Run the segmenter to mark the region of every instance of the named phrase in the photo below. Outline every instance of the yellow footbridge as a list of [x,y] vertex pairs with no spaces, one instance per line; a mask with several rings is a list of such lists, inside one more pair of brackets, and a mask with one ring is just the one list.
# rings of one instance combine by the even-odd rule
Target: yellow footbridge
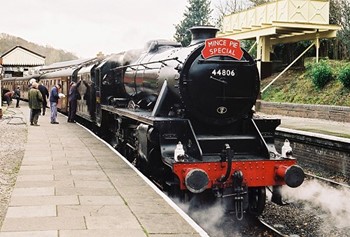
[[270,53],[273,49],[274,45],[286,43],[290,43],[307,40],[312,40],[313,44],[296,59],[287,69],[308,50],[315,45],[316,49],[316,60],[318,61],[319,53],[318,55],[320,45],[318,40],[328,38],[334,38],[341,26],[329,24],[329,13],[330,3],[326,0],[276,0],[276,1],[264,4],[254,8],[225,16],[223,22],[222,32],[218,33],[220,37],[230,38],[238,40],[255,40],[257,47],[257,55],[259,71],[262,73],[262,64],[270,61]]

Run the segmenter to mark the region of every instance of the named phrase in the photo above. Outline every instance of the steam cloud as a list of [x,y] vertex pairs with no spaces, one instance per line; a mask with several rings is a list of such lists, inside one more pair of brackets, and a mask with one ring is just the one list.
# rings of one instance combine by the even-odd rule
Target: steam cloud
[[[295,202],[299,201],[303,203],[305,211],[318,209],[319,217],[322,221],[319,232],[319,236],[329,236],[328,234],[333,233],[335,229],[344,230],[343,232],[350,229],[350,190],[345,188],[337,189],[329,186],[316,180],[306,180],[303,185],[295,189],[283,185],[283,197],[291,202]],[[225,209],[218,203],[214,205],[193,210],[190,208],[190,204],[174,200],[178,205],[206,230],[211,237],[225,237],[229,236],[240,237],[244,236],[237,227],[241,224],[236,222],[233,214],[231,218],[225,219]],[[268,191],[266,196],[270,196]]]
[[192,219],[196,221],[202,228],[206,230],[208,234],[212,237],[225,237],[229,236],[236,237],[242,237],[242,235],[238,229],[237,225],[240,225],[241,223],[235,219],[232,213],[233,219],[225,217],[226,213],[224,207],[218,202],[210,206],[204,206],[206,207],[201,206],[198,208],[194,209],[190,207],[194,203],[185,203],[178,201],[174,200],[180,208],[190,215]]
[[345,188],[337,189],[326,185],[315,180],[309,180],[304,182],[304,184],[296,189],[285,187],[283,189],[283,196],[290,200],[297,201],[302,201],[307,204],[306,208],[310,208],[310,210],[317,208],[323,214],[319,217],[323,220],[323,230],[327,230],[336,228],[341,229],[346,228],[350,228],[350,190]]

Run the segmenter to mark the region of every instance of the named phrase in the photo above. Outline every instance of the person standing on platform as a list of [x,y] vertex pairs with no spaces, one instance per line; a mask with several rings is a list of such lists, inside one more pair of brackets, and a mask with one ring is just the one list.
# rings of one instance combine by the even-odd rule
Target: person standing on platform
[[20,95],[20,86],[17,86],[15,90],[14,91],[14,97],[17,101],[16,104],[16,108],[21,108],[19,107]]
[[79,93],[77,89],[77,85],[76,83],[72,81],[70,84],[70,86],[68,98],[69,105],[68,118],[68,122],[70,123],[74,123],[76,122],[75,119],[77,107],[77,101],[79,94],[77,93]]
[[51,90],[49,99],[50,103],[51,117],[51,124],[58,124],[60,123],[56,121],[57,119],[57,107],[59,96],[59,91],[62,87],[61,84],[56,84]]
[[38,87],[38,88],[41,93],[43,98],[42,105],[42,115],[45,115],[46,110],[47,106],[47,100],[49,97],[49,93],[47,88],[41,83],[40,83]]
[[39,116],[41,111],[42,97],[41,93],[40,92],[37,88],[38,88],[38,84],[35,82],[33,82],[31,88],[28,93],[28,98],[29,108],[31,109],[30,118],[30,125],[35,126],[39,126],[38,121]]
[[6,99],[7,105],[9,107],[12,101],[12,96],[13,98],[14,92],[13,91],[9,91],[5,93],[4,96],[5,101]]
[[30,88],[35,81],[36,83],[36,79],[35,78],[31,78],[29,81],[28,87]]

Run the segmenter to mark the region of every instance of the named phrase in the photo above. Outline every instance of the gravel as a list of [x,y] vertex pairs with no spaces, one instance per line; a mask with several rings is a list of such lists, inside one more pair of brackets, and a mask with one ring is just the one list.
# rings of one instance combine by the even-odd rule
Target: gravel
[[[330,219],[330,214],[326,212],[316,205],[312,203],[299,202],[295,202],[285,206],[279,206],[272,203],[268,203],[264,212],[261,218],[264,220],[282,233],[286,233],[290,236],[311,237],[321,237],[325,236],[340,237],[350,237],[350,227],[338,227],[336,223]],[[313,205],[313,209],[309,207]]]
[[14,108],[2,109],[3,116],[0,120],[0,226],[1,226],[5,216],[11,195],[16,179],[24,154],[24,150],[27,139],[27,126],[23,114],[20,110]]

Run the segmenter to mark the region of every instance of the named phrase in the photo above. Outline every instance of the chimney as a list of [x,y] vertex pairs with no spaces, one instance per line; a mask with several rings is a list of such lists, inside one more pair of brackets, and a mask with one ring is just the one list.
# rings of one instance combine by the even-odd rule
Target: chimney
[[190,45],[193,45],[198,43],[203,42],[207,39],[216,37],[216,33],[220,30],[219,29],[213,26],[195,26],[189,29],[190,30],[192,35],[192,39]]

